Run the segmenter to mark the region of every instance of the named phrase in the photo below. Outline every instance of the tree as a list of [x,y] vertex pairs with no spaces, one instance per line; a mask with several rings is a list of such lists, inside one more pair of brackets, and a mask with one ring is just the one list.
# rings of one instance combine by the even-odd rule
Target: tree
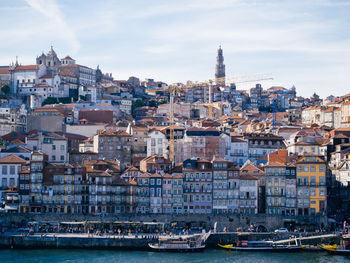
[[135,109],[140,107],[144,106],[144,101],[140,99],[137,99],[133,104],[133,105]]
[[5,95],[6,93],[6,95],[10,93],[10,89],[9,85],[6,84],[2,86],[1,90]]
[[58,102],[57,98],[53,97],[49,97],[47,98],[43,101],[42,106],[49,104],[54,104],[58,103]]
[[135,115],[134,113],[135,109],[139,108],[145,105],[143,100],[139,99],[138,99],[132,103],[132,115],[135,119]]
[[148,103],[149,106],[152,107],[157,107],[157,102],[153,100],[150,100]]

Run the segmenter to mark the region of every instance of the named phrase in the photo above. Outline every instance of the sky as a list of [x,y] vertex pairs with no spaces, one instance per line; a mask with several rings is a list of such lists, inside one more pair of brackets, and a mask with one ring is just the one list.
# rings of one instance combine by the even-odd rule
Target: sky
[[[322,97],[330,95],[340,96],[349,92],[348,77],[350,73],[350,1],[322,0],[275,0],[246,0],[175,0],[124,0],[0,0],[0,16],[2,20],[0,27],[0,65],[9,65],[17,56],[21,64],[34,64],[36,56],[49,51],[51,44],[60,58],[70,55],[80,64],[95,68],[99,65],[103,72],[111,72],[115,79],[126,79],[130,76],[160,80],[168,83],[192,81],[203,81],[214,78],[217,48],[222,45],[226,68],[226,76],[238,81],[272,77],[274,80],[260,81],[264,88],[272,86],[296,87],[298,95],[310,96],[315,92]],[[244,84],[237,84],[238,89],[245,89],[255,86],[255,81]]]

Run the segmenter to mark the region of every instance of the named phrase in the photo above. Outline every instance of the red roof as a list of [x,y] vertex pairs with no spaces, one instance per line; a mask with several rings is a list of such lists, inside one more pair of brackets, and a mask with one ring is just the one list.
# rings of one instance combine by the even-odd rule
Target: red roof
[[2,158],[0,158],[0,163],[7,163],[20,164],[25,163],[27,162],[23,159],[14,154],[12,154],[7,156],[6,156]]
[[9,67],[0,67],[0,74],[10,74],[9,69]]
[[37,69],[37,65],[20,65],[16,67],[15,70],[35,70]]

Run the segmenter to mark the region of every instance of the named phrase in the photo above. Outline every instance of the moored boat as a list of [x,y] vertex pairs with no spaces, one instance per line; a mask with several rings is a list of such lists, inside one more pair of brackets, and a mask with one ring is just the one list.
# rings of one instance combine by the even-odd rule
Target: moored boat
[[223,248],[226,249],[237,251],[243,251],[272,252],[295,252],[303,249],[303,246],[299,245],[297,241],[298,240],[295,240],[295,244],[282,244],[271,241],[238,241],[237,244],[230,244],[224,245],[218,244],[218,246]]
[[335,244],[331,245],[330,244],[326,245],[323,244],[319,246],[330,254],[337,255],[349,255],[350,257],[350,236],[348,235],[344,236],[343,236],[340,242],[340,244],[339,246]]
[[201,251],[205,249],[205,245],[198,244],[194,241],[177,241],[173,240],[173,241],[168,240],[167,242],[162,242],[158,243],[148,244],[150,248],[151,248],[158,251],[172,252],[197,252]]
[[152,249],[157,251],[172,252],[197,252],[201,251],[205,249],[205,242],[208,237],[209,237],[210,233],[209,231],[209,233],[197,235],[194,235],[190,237],[182,238],[184,237],[176,238],[159,238],[158,243],[149,243],[148,246]]

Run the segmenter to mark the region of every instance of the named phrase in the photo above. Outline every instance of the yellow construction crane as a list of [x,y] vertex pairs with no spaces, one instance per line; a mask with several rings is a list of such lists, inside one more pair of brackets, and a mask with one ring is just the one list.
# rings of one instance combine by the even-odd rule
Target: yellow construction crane
[[174,84],[165,88],[155,89],[147,89],[147,92],[153,92],[168,91],[170,95],[170,124],[169,128],[170,132],[169,154],[169,158],[173,166],[175,163],[175,145],[174,126],[174,97],[177,91],[178,92],[183,90],[183,89],[180,85]]
[[[257,81],[273,80],[273,76],[272,78],[270,74],[257,74],[253,75],[244,75],[232,77],[226,77],[216,78],[216,81],[220,82],[236,84],[241,83],[245,83]],[[219,85],[218,83],[217,85]]]
[[[180,84],[172,84],[166,87],[163,87],[158,89],[154,89],[150,88],[145,91],[148,92],[162,92],[167,91],[170,95],[170,124],[169,128],[170,132],[169,155],[170,162],[174,165],[175,163],[175,153],[174,118],[174,98],[177,92],[179,92],[197,87],[200,85],[207,85],[209,88],[209,102],[208,106],[209,114],[209,119],[213,119],[213,85],[213,80],[209,80],[204,82],[199,83],[197,82],[193,84],[183,88]],[[257,81],[270,80],[274,78],[263,78],[257,79],[240,81],[234,83],[242,83],[253,82]],[[226,78],[226,80],[233,79],[235,78]]]
[[[229,81],[233,84],[245,83],[261,81],[269,80],[273,80],[273,78],[271,77],[266,77],[265,75],[265,77],[253,79],[248,79],[240,81],[235,81],[241,77],[227,77],[217,78],[217,80],[226,81],[228,81],[224,83],[230,82]],[[200,83],[203,85],[205,85],[209,87],[209,96],[208,111],[208,115],[209,119],[213,119],[213,88],[214,84],[213,83],[214,81],[210,79],[210,80],[202,82]],[[198,85],[199,82],[195,82],[196,84],[190,86],[185,88],[192,88],[196,85]],[[245,77],[250,77],[248,76],[242,76]]]

